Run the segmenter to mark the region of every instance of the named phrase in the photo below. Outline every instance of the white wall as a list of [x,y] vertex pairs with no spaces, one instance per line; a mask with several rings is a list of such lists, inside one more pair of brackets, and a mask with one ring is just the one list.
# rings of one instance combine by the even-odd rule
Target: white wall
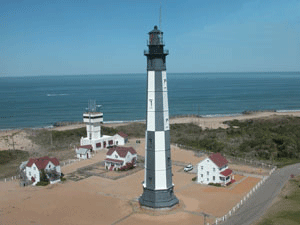
[[[219,183],[221,182],[219,178],[220,176],[220,172],[218,167],[211,159],[207,157],[207,158],[200,162],[197,167],[197,171],[198,175],[197,180],[198,183],[202,183],[206,184],[213,183]],[[215,177],[215,180],[213,180],[213,177]],[[206,173],[208,172],[209,174]],[[203,170],[202,168],[203,166]]]
[[[117,134],[113,136],[104,135],[100,138],[99,139],[95,139],[89,140],[89,138],[84,138],[82,137],[80,141],[80,145],[91,145],[93,146],[93,150],[99,150],[104,148],[104,142],[106,142],[106,149],[109,145],[109,141],[112,140],[113,142],[112,146],[113,145],[124,145],[125,143],[125,139],[119,135]],[[96,145],[97,143],[101,143],[101,147],[97,148]],[[115,143],[118,142],[118,144]]]
[[26,165],[26,175],[28,180],[31,180],[31,177],[34,177],[35,178],[35,182],[32,184],[34,185],[40,181],[40,173],[36,165],[35,164],[34,162],[31,167],[27,167]]

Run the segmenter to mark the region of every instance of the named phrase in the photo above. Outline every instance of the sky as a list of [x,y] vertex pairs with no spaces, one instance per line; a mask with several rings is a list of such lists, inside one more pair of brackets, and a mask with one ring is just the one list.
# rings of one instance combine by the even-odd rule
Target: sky
[[96,0],[23,0],[0,0],[0,77],[48,75],[103,74],[138,73],[146,73],[146,58],[143,54],[143,50],[147,48],[148,32],[152,30],[155,25],[159,25],[160,4],[162,6],[161,15],[161,29],[164,33],[165,48],[171,53],[167,56],[167,72],[172,73],[209,72],[261,72],[300,71],[300,0],[184,0],[112,0],[108,1]]

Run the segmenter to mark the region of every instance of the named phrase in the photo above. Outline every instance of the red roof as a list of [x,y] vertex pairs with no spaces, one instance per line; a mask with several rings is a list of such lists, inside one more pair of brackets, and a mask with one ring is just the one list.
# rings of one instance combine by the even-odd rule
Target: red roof
[[125,161],[121,160],[113,159],[106,158],[105,161],[110,162],[117,162],[122,163]]
[[220,173],[224,176],[227,176],[231,174],[232,172],[232,170],[231,169],[227,169],[222,172]]
[[92,150],[93,149],[92,145],[81,145],[83,146],[79,146],[79,148],[90,149]]
[[26,166],[29,167],[30,167],[35,163],[39,170],[41,169],[45,169],[45,168],[48,164],[50,160],[55,166],[57,166],[59,165],[59,163],[58,159],[54,157],[55,158],[51,158],[47,156],[39,158],[30,158]]
[[210,155],[209,158],[220,168],[228,164],[228,162],[225,157],[224,157],[219,153],[214,153]]
[[131,147],[114,147],[110,149],[109,150],[107,153],[107,155],[113,155],[111,154],[115,151],[117,151],[118,155],[123,158],[126,157],[127,153],[130,152],[132,154],[137,154],[137,152]]
[[125,138],[129,137],[128,136],[128,135],[121,131],[117,133],[122,137]]

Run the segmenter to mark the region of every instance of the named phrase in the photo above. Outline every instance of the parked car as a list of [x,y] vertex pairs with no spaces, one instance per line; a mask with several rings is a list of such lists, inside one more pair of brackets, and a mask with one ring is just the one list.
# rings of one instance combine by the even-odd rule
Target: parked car
[[193,165],[192,164],[188,164],[184,169],[185,173],[186,172],[193,170]]

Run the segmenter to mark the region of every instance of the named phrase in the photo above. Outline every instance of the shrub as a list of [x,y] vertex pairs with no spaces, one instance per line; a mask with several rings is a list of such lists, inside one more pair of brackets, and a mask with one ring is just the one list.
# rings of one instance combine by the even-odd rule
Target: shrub
[[208,185],[219,187],[221,187],[221,184],[217,183],[209,183]]
[[60,177],[60,179],[62,182],[66,181],[66,178],[62,177]]
[[194,178],[193,176],[192,181],[196,181],[197,180],[197,176],[195,177]]
[[44,170],[45,169],[42,169],[40,175],[40,182],[49,182],[49,180]]
[[36,186],[46,186],[51,182],[47,181],[49,182],[45,181],[41,181],[37,183]]
[[134,167],[133,163],[126,163],[126,165],[120,168],[120,171],[126,171],[134,168]]

